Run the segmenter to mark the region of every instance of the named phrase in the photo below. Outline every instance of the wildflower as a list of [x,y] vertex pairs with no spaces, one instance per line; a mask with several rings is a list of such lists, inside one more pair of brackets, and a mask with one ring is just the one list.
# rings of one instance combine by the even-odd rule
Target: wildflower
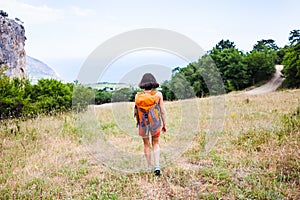
[[232,115],[231,116],[233,119],[236,118],[236,113],[234,112],[230,114]]

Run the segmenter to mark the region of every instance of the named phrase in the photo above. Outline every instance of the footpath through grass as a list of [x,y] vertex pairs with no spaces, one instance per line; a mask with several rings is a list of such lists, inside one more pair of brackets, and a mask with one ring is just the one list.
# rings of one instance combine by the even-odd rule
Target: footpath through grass
[[[13,120],[1,122],[0,129],[0,199],[149,199],[300,199],[300,90],[287,90],[263,95],[229,94],[225,96],[226,102],[225,120],[222,129],[217,133],[218,139],[214,147],[208,152],[203,151],[210,122],[211,104],[211,98],[197,100],[200,109],[199,118],[199,127],[189,148],[177,159],[167,166],[162,166],[163,172],[162,176],[156,177],[143,171],[135,173],[121,173],[108,168],[96,160],[92,153],[83,144],[82,137],[84,133],[78,129],[75,118],[72,113],[49,117],[38,117],[27,121]],[[134,139],[123,141],[122,132],[118,127],[118,122],[114,121],[113,113],[108,106],[100,106],[96,111],[97,120],[101,123],[100,129],[109,137],[113,139],[114,145],[122,147],[124,151],[142,152],[142,142]],[[163,152],[164,145],[171,141],[172,131],[180,121],[178,117],[180,110],[178,102],[167,102],[166,107],[168,115],[169,132],[161,137],[161,147]],[[134,126],[134,120],[128,122],[129,128]],[[131,142],[136,145],[127,145]]]

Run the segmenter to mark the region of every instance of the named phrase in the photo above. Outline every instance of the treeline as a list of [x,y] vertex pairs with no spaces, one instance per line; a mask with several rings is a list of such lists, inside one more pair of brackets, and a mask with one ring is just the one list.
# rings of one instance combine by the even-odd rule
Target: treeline
[[0,70],[0,120],[12,118],[31,118],[41,114],[50,115],[73,110],[75,112],[79,112],[85,110],[89,104],[99,104],[122,101],[133,101],[137,91],[128,88],[124,88],[116,91],[110,92],[95,89],[78,84],[77,82],[73,83],[63,83],[60,81],[53,79],[40,79],[37,84],[31,84],[28,79],[24,79],[14,78],[12,79],[5,75],[6,67],[2,67]]
[[[285,78],[283,86],[289,88],[300,87],[300,30],[294,30],[290,32],[289,44],[282,48],[279,48],[272,39],[258,41],[253,47],[252,51],[245,53],[236,48],[235,44],[228,40],[221,40],[213,49],[209,51],[197,61],[189,64],[185,67],[177,67],[173,69],[173,74],[171,80],[164,82],[161,86],[163,95],[166,100],[172,100],[213,95],[242,89],[270,79],[275,70],[275,64],[283,64],[284,68],[282,72]],[[5,75],[6,67],[0,67],[0,120],[9,118],[22,117],[26,118],[34,117],[40,114],[54,114],[67,111],[72,111],[79,112],[86,109],[89,104],[99,104],[122,101],[134,101],[135,94],[139,91],[128,88],[125,88],[111,92],[85,87],[77,83],[63,83],[60,81],[52,79],[40,79],[37,84],[32,84],[26,79],[10,78]]]
[[253,46],[253,50],[245,53],[236,48],[234,42],[227,40],[221,40],[213,49],[209,51],[197,61],[189,64],[185,67],[177,67],[173,69],[173,74],[171,80],[167,81],[162,84],[162,92],[165,99],[170,100],[182,99],[194,97],[200,97],[217,94],[224,92],[229,92],[243,89],[263,82],[269,80],[275,71],[275,64],[283,64],[284,68],[282,72],[285,78],[283,86],[288,88],[295,87],[300,87],[300,30],[294,30],[290,32],[289,44],[282,48],[278,47],[273,39],[264,39],[259,41]]

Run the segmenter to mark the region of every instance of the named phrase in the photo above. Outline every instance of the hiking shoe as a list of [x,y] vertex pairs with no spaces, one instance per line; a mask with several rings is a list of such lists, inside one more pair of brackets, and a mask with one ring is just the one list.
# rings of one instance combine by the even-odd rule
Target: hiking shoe
[[159,166],[156,166],[154,170],[154,175],[156,176],[160,176],[161,175],[161,171]]

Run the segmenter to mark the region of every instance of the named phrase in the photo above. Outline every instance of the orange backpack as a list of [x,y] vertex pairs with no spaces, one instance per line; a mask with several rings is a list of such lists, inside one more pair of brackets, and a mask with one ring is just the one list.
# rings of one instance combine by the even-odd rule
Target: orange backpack
[[135,99],[135,110],[134,114],[136,118],[137,122],[137,126],[140,126],[144,132],[147,136],[150,130],[151,134],[155,134],[157,130],[161,125],[161,117],[160,108],[158,103],[159,99],[156,95],[157,92],[152,90],[151,93],[141,92],[137,93],[137,95]]

